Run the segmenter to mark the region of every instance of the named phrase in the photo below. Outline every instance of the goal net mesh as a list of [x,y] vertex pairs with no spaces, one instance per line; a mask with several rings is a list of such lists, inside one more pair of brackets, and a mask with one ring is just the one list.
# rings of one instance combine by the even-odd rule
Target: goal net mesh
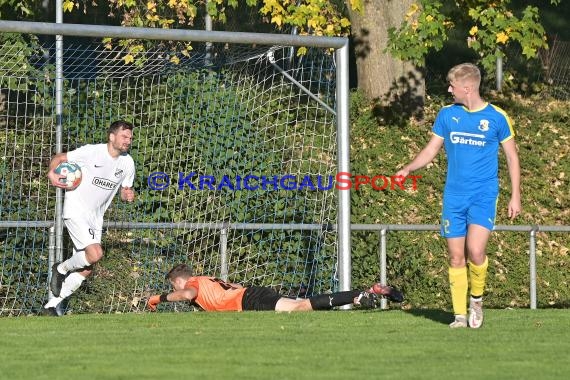
[[[136,165],[136,202],[129,204],[120,201],[118,195],[107,212],[102,244],[105,254],[86,283],[64,304],[67,313],[143,311],[147,296],[169,290],[164,275],[178,262],[192,265],[196,274],[210,275],[249,285],[271,286],[286,296],[299,297],[335,290],[337,265],[336,220],[337,198],[333,184],[337,159],[335,100],[336,76],[334,57],[328,50],[311,48],[302,56],[289,47],[194,43],[190,55],[174,54],[156,44],[127,64],[127,52],[80,40],[63,46],[63,112],[61,116],[63,151],[107,141],[106,130],[111,122],[122,118],[135,124],[134,139],[130,152]],[[32,39],[23,44],[21,36],[5,35],[0,40],[0,249],[0,315],[35,314],[48,299],[49,259],[54,243],[50,228],[57,217],[55,210],[56,189],[48,184],[46,173],[48,162],[56,150],[55,44]],[[64,229],[63,259],[71,255],[72,245]],[[161,304],[162,310],[190,308],[184,304]]]

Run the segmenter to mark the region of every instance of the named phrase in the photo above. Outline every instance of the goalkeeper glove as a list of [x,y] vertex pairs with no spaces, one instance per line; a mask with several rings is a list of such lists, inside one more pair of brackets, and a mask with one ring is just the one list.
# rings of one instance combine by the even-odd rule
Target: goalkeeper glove
[[167,300],[167,294],[163,294],[161,295],[157,295],[151,296],[148,300],[147,305],[150,310],[155,311],[159,303],[168,301]]

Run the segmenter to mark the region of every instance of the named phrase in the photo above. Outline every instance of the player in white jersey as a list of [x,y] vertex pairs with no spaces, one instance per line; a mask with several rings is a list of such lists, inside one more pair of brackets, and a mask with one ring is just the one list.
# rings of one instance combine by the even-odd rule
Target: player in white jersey
[[74,162],[82,168],[82,182],[74,191],[66,191],[63,212],[63,219],[73,243],[73,255],[62,263],[55,263],[52,267],[50,287],[54,297],[43,307],[55,316],[55,307],[79,288],[87,276],[91,274],[93,265],[103,257],[101,238],[104,214],[120,188],[120,198],[124,201],[133,202],[135,198],[133,187],[135,170],[133,158],[127,153],[132,142],[133,125],[124,121],[114,121],[108,129],[108,140],[107,144],[86,145],[75,150],[53,156],[49,165],[48,178],[53,186],[65,189],[65,185],[58,180],[63,177],[55,173],[54,169],[62,162]]

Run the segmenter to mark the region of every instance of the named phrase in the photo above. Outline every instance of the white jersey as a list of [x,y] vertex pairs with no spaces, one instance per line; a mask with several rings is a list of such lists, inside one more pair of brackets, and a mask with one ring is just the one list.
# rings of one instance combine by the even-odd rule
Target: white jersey
[[133,158],[128,154],[123,154],[116,158],[111,157],[108,151],[107,144],[98,144],[96,145],[86,145],[75,150],[67,152],[67,161],[77,163],[82,169],[82,181],[76,189],[71,191],[66,191],[63,214],[66,219],[78,216],[98,219],[102,224],[103,216],[120,187],[133,187],[135,170]]

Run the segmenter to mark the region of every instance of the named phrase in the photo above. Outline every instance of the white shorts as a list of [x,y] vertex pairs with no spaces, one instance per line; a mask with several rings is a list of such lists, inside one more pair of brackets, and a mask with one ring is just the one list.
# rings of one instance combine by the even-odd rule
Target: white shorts
[[75,251],[79,251],[84,250],[88,246],[92,244],[101,244],[102,228],[102,221],[98,221],[96,220],[85,217],[83,218],[63,219],[73,243]]

